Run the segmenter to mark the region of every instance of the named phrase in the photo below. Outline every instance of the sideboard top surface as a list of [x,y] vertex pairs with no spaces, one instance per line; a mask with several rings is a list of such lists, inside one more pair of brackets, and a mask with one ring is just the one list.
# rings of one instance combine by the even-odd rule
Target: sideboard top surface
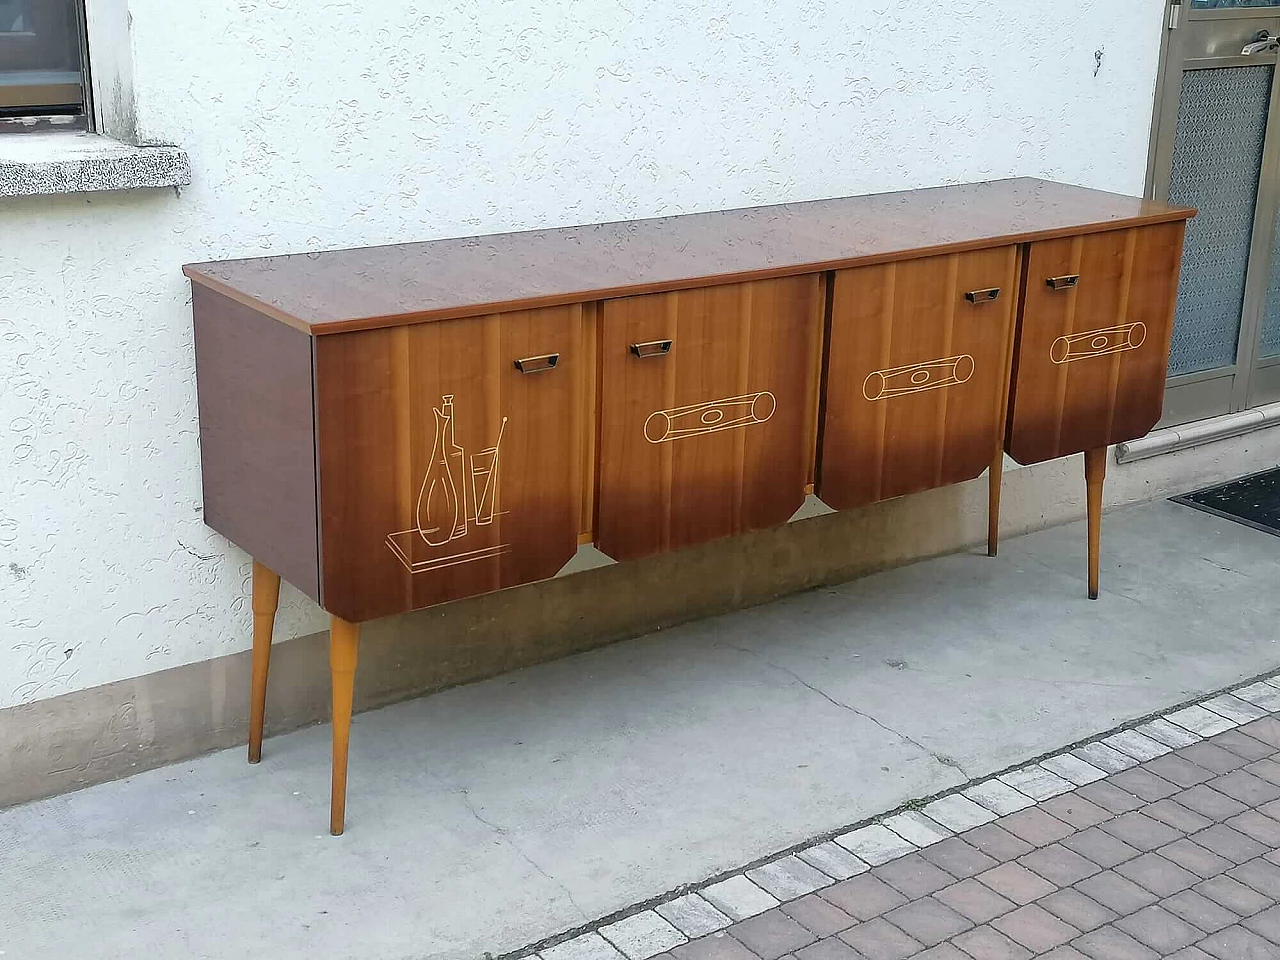
[[1036,179],[1007,180],[612,223],[186,265],[188,278],[312,335],[318,335],[701,286],[713,283],[769,278],[977,248],[996,242],[1023,242],[1189,218],[1191,209]]

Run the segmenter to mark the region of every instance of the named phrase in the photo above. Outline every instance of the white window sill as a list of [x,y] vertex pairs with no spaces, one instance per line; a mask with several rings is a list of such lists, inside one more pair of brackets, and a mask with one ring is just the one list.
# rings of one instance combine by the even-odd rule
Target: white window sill
[[0,135],[0,198],[88,192],[175,187],[191,183],[190,166],[186,152],[175,146],[134,146],[97,134],[52,131],[33,133]]

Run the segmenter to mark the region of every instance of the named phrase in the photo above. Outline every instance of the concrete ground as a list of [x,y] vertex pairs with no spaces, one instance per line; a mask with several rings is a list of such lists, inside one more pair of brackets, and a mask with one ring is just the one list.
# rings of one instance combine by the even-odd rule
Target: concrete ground
[[0,948],[6,960],[133,956],[325,958],[466,958],[511,950],[925,796],[1280,666],[1280,539],[1165,501],[1109,513],[1104,522],[1103,597],[1096,603],[1084,599],[1085,533],[1082,522],[1006,542],[996,560],[967,554],[941,558],[638,639],[467,687],[360,715],[354,726],[346,836],[327,837],[329,728],[315,727],[267,741],[261,766],[249,767],[240,748],[0,812]]

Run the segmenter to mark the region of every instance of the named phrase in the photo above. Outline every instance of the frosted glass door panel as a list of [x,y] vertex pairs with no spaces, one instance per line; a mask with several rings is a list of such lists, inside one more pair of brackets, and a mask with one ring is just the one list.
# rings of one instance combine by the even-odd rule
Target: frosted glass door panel
[[1169,201],[1199,208],[1199,214],[1188,225],[1170,361],[1170,374],[1177,375],[1230,366],[1235,363],[1273,72],[1273,65],[1189,70],[1183,75],[1169,189]]

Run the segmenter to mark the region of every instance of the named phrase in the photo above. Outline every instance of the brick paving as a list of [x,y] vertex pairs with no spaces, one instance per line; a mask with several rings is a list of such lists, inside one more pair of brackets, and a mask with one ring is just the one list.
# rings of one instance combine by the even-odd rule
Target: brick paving
[[[841,848],[776,862],[770,870],[748,872],[778,904],[654,955],[660,960],[1021,960],[1037,956],[1055,960],[1263,960],[1280,956],[1280,720],[1270,715],[1221,732],[1217,717],[1200,707],[1184,710],[1179,721],[1204,738],[1139,763],[1130,758],[1146,749],[1147,732],[1127,731],[1115,745],[1062,756],[1110,765],[1116,771],[1100,780],[1075,763],[1043,764],[1050,774],[1012,778],[1017,789],[1044,791],[1043,801],[998,817],[959,794],[923,807],[924,816],[903,814],[884,822],[910,837],[917,848],[906,854],[885,827],[865,827],[840,843],[879,865],[790,899],[811,876],[800,870]],[[732,888],[707,897],[731,920],[737,905]],[[637,927],[624,935],[657,945],[664,931]],[[1148,723],[1149,730],[1167,752],[1170,732]],[[1074,778],[1072,789],[1064,792],[1048,777]],[[591,953],[582,937],[574,952],[586,959]],[[1237,703],[1222,701],[1214,709],[1241,710]],[[981,796],[1000,801],[999,789]]]

